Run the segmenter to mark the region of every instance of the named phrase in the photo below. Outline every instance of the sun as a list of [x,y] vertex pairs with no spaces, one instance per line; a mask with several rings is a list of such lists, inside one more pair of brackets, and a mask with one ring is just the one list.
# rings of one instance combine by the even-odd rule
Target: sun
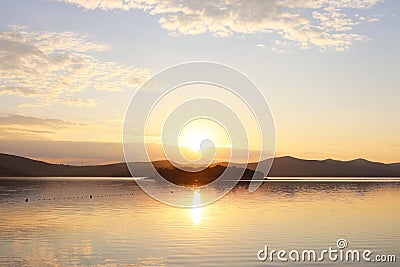
[[193,156],[197,157],[202,154],[202,149],[206,149],[209,147],[214,146],[216,149],[225,147],[229,147],[231,143],[229,136],[227,133],[226,129],[216,122],[210,119],[204,118],[200,118],[192,120],[183,126],[179,134],[178,141],[179,147],[182,153],[186,158],[190,158],[192,160]]
[[182,138],[182,143],[181,141],[180,146],[188,148],[192,150],[192,152],[199,152],[200,150],[201,142],[206,139],[209,139],[209,137],[207,133],[206,133],[201,129],[195,130],[191,129],[190,131],[188,130],[184,131]]

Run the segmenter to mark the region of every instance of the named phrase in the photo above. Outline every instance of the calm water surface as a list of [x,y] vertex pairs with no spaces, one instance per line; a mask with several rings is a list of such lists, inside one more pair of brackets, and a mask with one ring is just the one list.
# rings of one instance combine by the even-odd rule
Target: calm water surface
[[[272,181],[266,182],[254,193],[249,193],[244,185],[237,188],[222,199],[203,208],[187,209],[170,207],[154,200],[141,191],[132,179],[105,178],[101,179],[59,178],[10,179],[2,178],[0,184],[0,266],[115,266],[119,265],[140,266],[288,266],[290,263],[270,262],[258,262],[256,252],[268,245],[271,249],[298,250],[310,249],[321,250],[336,246],[336,239],[346,238],[350,249],[370,249],[376,254],[388,254],[400,257],[400,183],[392,182],[382,183],[370,182],[336,182]],[[399,263],[360,263],[327,262],[323,263],[292,263],[295,266],[399,266]]]

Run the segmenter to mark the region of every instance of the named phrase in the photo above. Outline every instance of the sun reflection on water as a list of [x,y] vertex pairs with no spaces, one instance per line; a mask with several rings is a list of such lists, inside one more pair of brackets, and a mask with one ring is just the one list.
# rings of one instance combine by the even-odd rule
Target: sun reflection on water
[[190,209],[192,220],[194,225],[197,225],[201,222],[202,218],[203,209],[204,208],[200,207],[201,202],[200,199],[200,193],[197,189],[194,193],[193,201],[193,205],[194,207]]

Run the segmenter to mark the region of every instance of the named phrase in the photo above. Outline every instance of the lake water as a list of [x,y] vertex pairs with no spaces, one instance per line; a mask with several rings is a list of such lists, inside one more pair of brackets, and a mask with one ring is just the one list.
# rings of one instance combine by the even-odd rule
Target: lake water
[[[0,186],[0,266],[115,266],[119,265],[140,266],[289,266],[291,262],[270,261],[262,262],[257,259],[257,252],[267,245],[271,249],[291,251],[309,249],[320,251],[330,247],[337,248],[336,240],[346,238],[349,249],[372,250],[374,255],[396,255],[399,262],[400,252],[400,184],[394,181],[381,183],[371,180],[366,182],[354,181],[266,181],[255,193],[249,193],[245,185],[239,186],[219,201],[201,208],[189,209],[170,207],[147,196],[132,179],[106,178],[44,178],[14,179],[1,178]],[[293,266],[398,266],[399,263],[355,263],[326,261],[313,263],[296,262]]]

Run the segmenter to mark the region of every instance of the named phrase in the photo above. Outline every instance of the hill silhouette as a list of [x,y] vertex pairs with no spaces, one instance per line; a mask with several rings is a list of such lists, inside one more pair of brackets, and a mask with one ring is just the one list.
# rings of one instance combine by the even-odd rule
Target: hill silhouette
[[[348,161],[341,161],[329,159],[325,160],[306,160],[290,157],[280,157],[275,159],[268,175],[270,177],[400,177],[400,163],[387,164],[359,159]],[[131,177],[126,163],[121,163],[104,165],[82,166],[74,166],[58,164],[52,164],[23,157],[0,153],[0,176],[15,177],[121,177]],[[158,171],[169,177],[175,177],[183,175],[167,161],[157,161],[152,163]],[[135,169],[135,176],[154,177],[154,172],[149,163],[143,162],[134,162],[128,164]],[[204,175],[210,179],[218,173],[217,169],[211,169],[217,165],[221,166],[219,171],[226,167],[228,163],[219,163],[206,169]],[[244,176],[250,177],[256,166],[256,163],[249,163],[248,165],[240,164],[232,164],[237,168],[247,169]],[[199,180],[194,175],[193,180]]]

